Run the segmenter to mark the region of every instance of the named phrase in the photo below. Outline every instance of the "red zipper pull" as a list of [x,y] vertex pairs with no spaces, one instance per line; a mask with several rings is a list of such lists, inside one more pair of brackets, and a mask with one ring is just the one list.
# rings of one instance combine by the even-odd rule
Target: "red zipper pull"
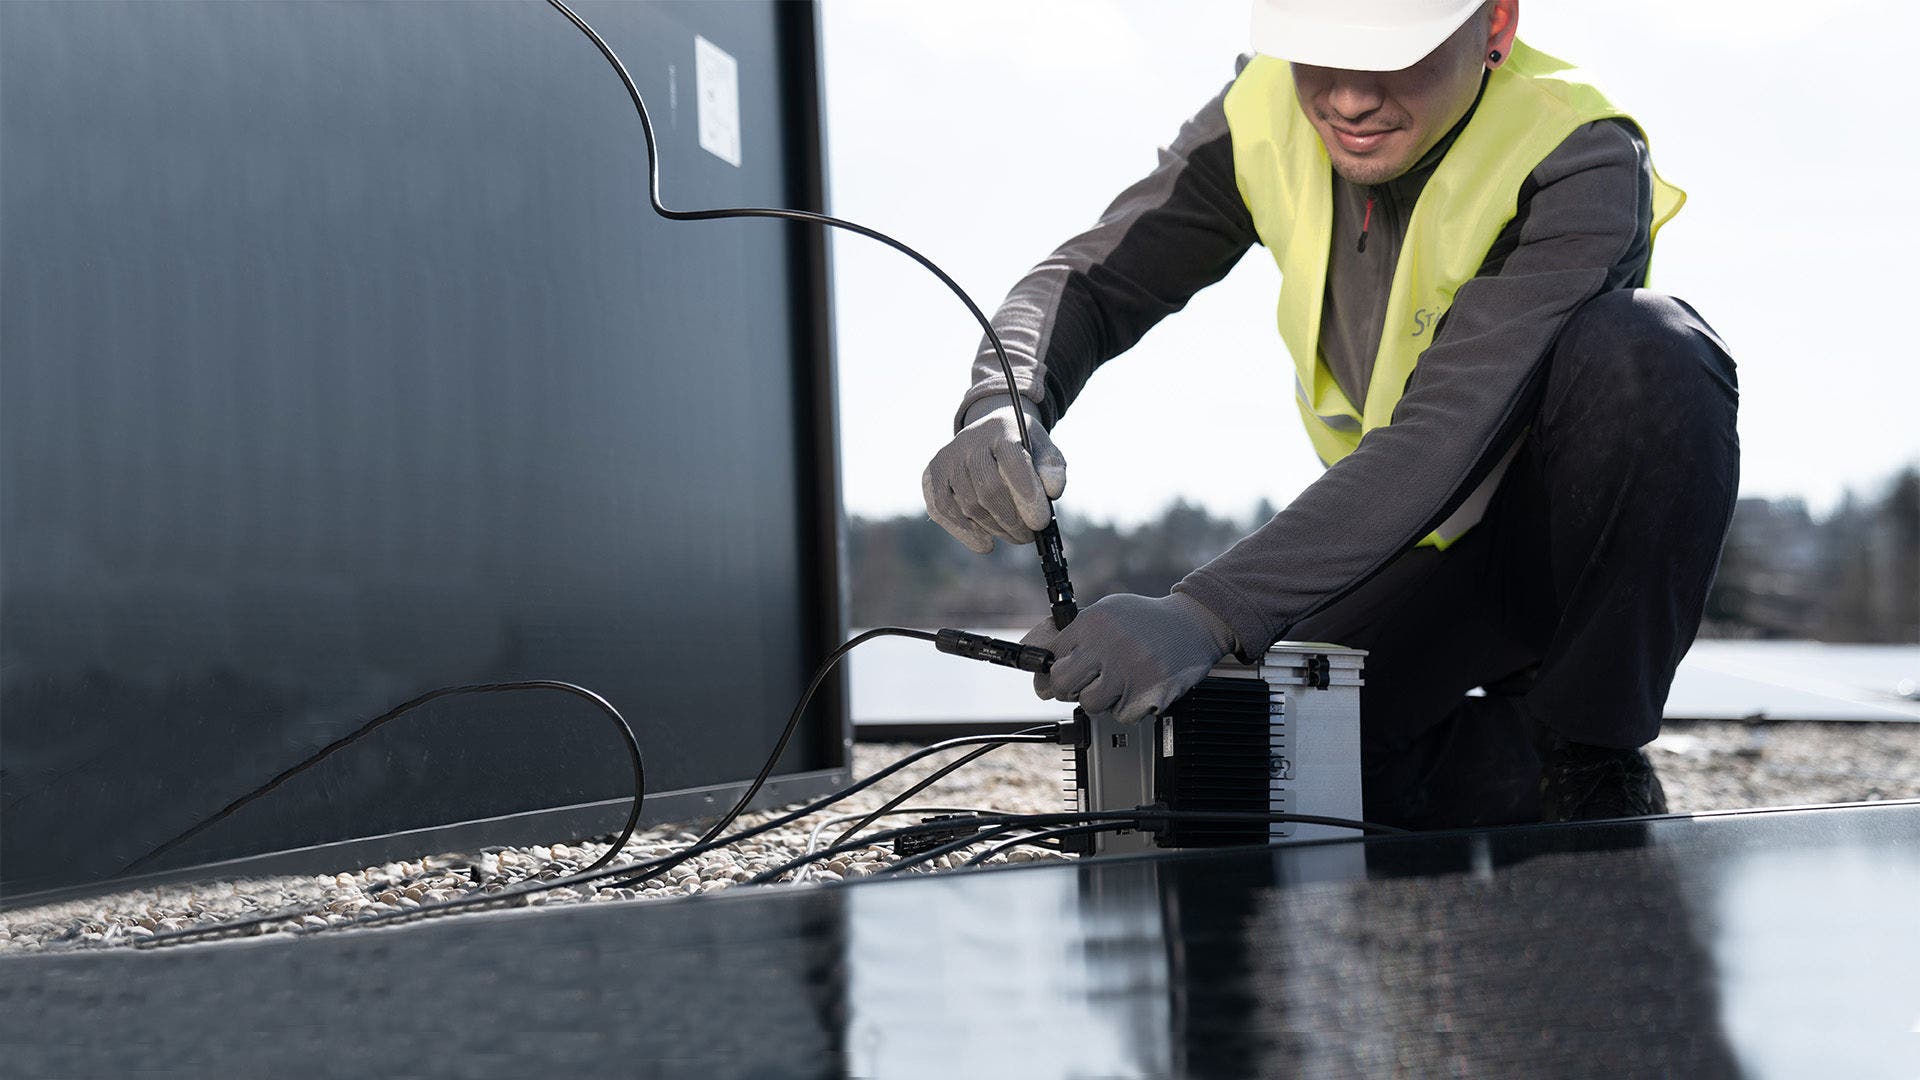
[[1367,199],[1363,221],[1363,225],[1358,238],[1357,250],[1360,254],[1366,251],[1368,232],[1370,227],[1371,214],[1375,204],[1375,198],[1371,196]]

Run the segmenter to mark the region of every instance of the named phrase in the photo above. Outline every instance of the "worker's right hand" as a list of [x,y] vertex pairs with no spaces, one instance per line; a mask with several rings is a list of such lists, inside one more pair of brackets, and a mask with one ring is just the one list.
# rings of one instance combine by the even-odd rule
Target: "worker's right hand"
[[1051,522],[1049,499],[1058,499],[1064,491],[1066,462],[1039,419],[1037,407],[1022,400],[1035,457],[1030,459],[1020,442],[1013,404],[990,408],[990,400],[977,403],[959,433],[934,456],[922,476],[923,494],[930,518],[974,552],[991,552],[994,536],[1016,543],[1032,543],[1036,532]]

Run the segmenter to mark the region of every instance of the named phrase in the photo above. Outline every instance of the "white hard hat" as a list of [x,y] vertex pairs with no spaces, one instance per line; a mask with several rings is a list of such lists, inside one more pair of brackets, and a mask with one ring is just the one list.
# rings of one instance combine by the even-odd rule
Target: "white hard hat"
[[1485,0],[1253,0],[1252,43],[1256,53],[1314,66],[1356,70],[1393,71],[1412,66],[1441,44],[1481,7]]

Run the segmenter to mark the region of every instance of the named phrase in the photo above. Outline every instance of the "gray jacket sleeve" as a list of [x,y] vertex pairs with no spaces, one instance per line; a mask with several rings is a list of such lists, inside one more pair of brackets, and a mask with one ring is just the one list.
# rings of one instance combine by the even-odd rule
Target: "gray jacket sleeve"
[[[1006,347],[1022,395],[1038,404],[1043,420],[1050,428],[1067,409],[1098,365],[1130,348],[1163,317],[1184,307],[1194,293],[1222,278],[1257,239],[1251,217],[1238,194],[1223,103],[1224,90],[1182,126],[1173,142],[1159,152],[1156,169],[1121,193],[1091,229],[1071,239],[1016,284],[991,321]],[[992,398],[1005,402],[1006,380],[990,346],[984,339],[973,365],[971,386],[955,415],[956,432],[975,403]]]
[[1176,585],[1228,621],[1241,656],[1255,656],[1299,621],[1349,593],[1442,522],[1472,490],[1520,431],[1552,344],[1576,308],[1604,290],[1639,284],[1645,273],[1651,212],[1651,175],[1644,144],[1627,124],[1600,122],[1581,129],[1538,166],[1522,189],[1519,214],[1503,233],[1478,276],[1462,286],[1387,425],[1366,435],[1355,452],[1334,465],[1269,522]]

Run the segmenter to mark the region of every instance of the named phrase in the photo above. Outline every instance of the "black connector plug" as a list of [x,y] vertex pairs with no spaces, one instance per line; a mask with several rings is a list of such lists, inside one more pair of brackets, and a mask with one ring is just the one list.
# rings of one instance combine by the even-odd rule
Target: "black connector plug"
[[1042,566],[1053,621],[1057,630],[1063,630],[1074,621],[1078,613],[1063,544],[1057,520],[1050,520],[1045,528],[1036,533],[1036,546]]
[[902,835],[894,838],[893,846],[896,857],[909,857],[923,853],[934,848],[974,834],[977,830],[977,815],[947,814],[922,818],[922,824],[932,824],[948,821],[956,822],[952,827],[944,829],[931,829],[924,832]]
[[1054,659],[1049,650],[953,629],[944,628],[937,631],[935,643],[938,650],[950,654],[1036,673],[1048,672]]

